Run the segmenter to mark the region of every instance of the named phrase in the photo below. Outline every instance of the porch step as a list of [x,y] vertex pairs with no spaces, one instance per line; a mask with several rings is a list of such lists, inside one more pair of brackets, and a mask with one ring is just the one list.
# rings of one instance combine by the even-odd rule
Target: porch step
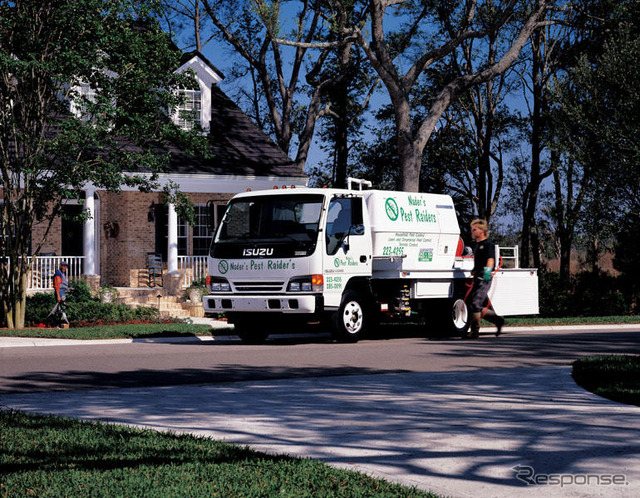
[[201,305],[194,305],[189,302],[184,302],[180,296],[164,296],[161,289],[137,288],[129,288],[119,287],[116,302],[132,307],[141,306],[155,308],[159,310],[160,316],[164,317],[185,318],[203,316],[203,309]]

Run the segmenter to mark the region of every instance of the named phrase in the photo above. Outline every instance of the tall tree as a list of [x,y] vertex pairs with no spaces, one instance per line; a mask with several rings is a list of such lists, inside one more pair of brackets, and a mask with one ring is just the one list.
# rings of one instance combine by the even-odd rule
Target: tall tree
[[[195,85],[192,75],[174,75],[180,56],[156,23],[156,2],[133,0],[0,0],[0,194],[0,292],[3,314],[10,328],[23,326],[27,275],[30,266],[29,253],[38,254],[54,218],[59,215],[64,199],[82,199],[84,186],[91,185],[100,189],[117,191],[124,185],[149,189],[167,157],[164,145],[171,142],[195,147],[204,143],[200,134],[182,132],[172,122],[167,112],[179,104],[178,89]],[[35,222],[44,223],[47,228],[43,240],[30,240]],[[146,171],[145,175],[132,174],[140,168]]]
[[332,176],[332,184],[337,187],[346,187],[349,167],[349,157],[352,146],[362,135],[363,114],[378,83],[361,50],[350,35],[350,25],[362,22],[366,17],[366,7],[363,2],[343,0],[337,13],[333,18],[326,42],[332,42],[336,45],[329,53],[323,68],[321,78],[331,82],[327,87],[322,99],[326,110],[322,137],[327,145],[324,149],[330,151]]
[[[569,31],[567,23],[559,23],[535,31],[531,39],[528,68],[523,71],[523,85],[529,109],[530,137],[531,152],[528,178],[521,199],[521,208],[522,222],[520,252],[520,267],[540,267],[540,241],[536,216],[542,183],[552,175],[552,169],[544,164],[543,155],[549,141],[548,118],[549,101],[551,97],[552,79],[561,68],[563,53],[562,47],[566,42]],[[530,79],[525,78],[528,72]]]
[[[582,19],[580,36],[575,44],[574,63],[554,87],[555,96],[552,114],[553,135],[556,155],[562,155],[557,164],[570,165],[581,187],[574,199],[583,201],[573,206],[581,209],[564,227],[565,234],[561,240],[561,273],[565,278],[569,275],[572,236],[581,221],[590,237],[592,245],[599,240],[598,228],[620,222],[618,218],[632,212],[639,207],[635,202],[640,184],[637,166],[640,155],[638,136],[640,129],[640,101],[635,83],[640,76],[640,66],[637,60],[640,9],[638,2],[631,0],[623,2],[599,2],[586,0],[579,14]],[[563,202],[557,198],[565,194],[556,188],[556,206]],[[554,177],[561,173],[562,169],[554,168]]]
[[[297,148],[294,155],[299,169],[304,169],[318,118],[326,112],[321,106],[321,95],[332,82],[332,78],[326,79],[317,77],[333,45],[315,50],[318,46],[311,43],[315,38],[326,37],[326,27],[322,10],[311,0],[302,0],[298,2],[282,2],[278,0],[202,0],[207,13],[217,29],[221,39],[229,44],[250,65],[250,74],[255,76],[266,101],[269,119],[278,146],[289,155],[292,151],[297,131]],[[297,99],[306,83],[310,96],[303,105],[298,106]],[[310,61],[311,68],[307,73],[305,83],[301,81],[305,63]],[[283,3],[295,3],[286,10]],[[291,25],[286,22],[285,16],[291,16]],[[292,50],[290,54],[285,55],[285,50]],[[296,6],[300,8],[295,12],[291,12]],[[257,122],[263,121],[260,117],[256,117]]]
[[[468,89],[492,79],[505,71],[513,64],[534,31],[545,24],[544,15],[549,6],[548,0],[536,0],[530,10],[527,2],[509,1],[503,2],[468,0],[461,2],[448,1],[418,2],[391,0],[371,0],[370,5],[371,26],[369,39],[360,27],[354,27],[360,43],[387,90],[394,109],[403,190],[418,191],[422,153],[437,124],[450,104]],[[483,67],[471,73],[453,77],[445,83],[433,100],[428,113],[414,128],[411,95],[419,79],[430,67],[461,48],[465,41],[473,39],[482,40],[493,36],[518,18],[522,19],[515,37],[501,49],[493,64]],[[403,37],[407,48],[415,41],[420,41],[419,46],[412,45],[413,51],[402,50],[397,52],[397,46],[387,40],[385,22],[389,17],[387,10],[392,7],[403,7],[403,17],[408,18],[408,27]],[[421,26],[430,26],[434,21],[440,29],[420,32]],[[395,59],[401,53],[405,56],[400,62]],[[409,68],[402,72],[403,67]]]

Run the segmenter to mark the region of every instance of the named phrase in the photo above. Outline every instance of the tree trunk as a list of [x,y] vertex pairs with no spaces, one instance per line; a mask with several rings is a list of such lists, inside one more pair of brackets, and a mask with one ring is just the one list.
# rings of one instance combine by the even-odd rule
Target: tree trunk
[[559,235],[560,245],[560,277],[562,282],[567,283],[569,282],[571,274],[571,254],[573,234],[570,230],[562,229]]
[[341,114],[336,123],[336,133],[335,142],[336,150],[336,161],[335,186],[339,188],[346,188],[347,184],[348,151],[348,124],[346,119],[346,116]]
[[3,298],[3,307],[8,329],[22,329],[25,325],[26,299],[26,293],[27,275],[16,272],[8,295],[6,299]]
[[402,191],[411,192],[419,192],[422,149],[415,144],[412,130],[411,115],[411,108],[408,97],[404,95],[398,90],[391,94],[393,104],[396,126],[396,135],[401,175],[401,180],[400,187]]

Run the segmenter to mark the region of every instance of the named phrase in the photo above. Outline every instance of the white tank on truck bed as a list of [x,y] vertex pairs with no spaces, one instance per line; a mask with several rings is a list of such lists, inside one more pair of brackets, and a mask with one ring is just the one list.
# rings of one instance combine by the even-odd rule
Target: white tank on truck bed
[[371,223],[373,266],[374,271],[390,271],[407,272],[449,270],[453,268],[460,235],[460,231],[452,198],[448,195],[370,190],[363,193]]

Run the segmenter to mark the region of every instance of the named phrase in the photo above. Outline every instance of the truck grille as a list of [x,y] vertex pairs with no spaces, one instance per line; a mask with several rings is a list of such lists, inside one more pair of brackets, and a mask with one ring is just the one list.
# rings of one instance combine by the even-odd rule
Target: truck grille
[[239,282],[232,282],[236,292],[280,292],[283,290],[284,282],[282,281],[255,281],[249,282],[237,281]]

